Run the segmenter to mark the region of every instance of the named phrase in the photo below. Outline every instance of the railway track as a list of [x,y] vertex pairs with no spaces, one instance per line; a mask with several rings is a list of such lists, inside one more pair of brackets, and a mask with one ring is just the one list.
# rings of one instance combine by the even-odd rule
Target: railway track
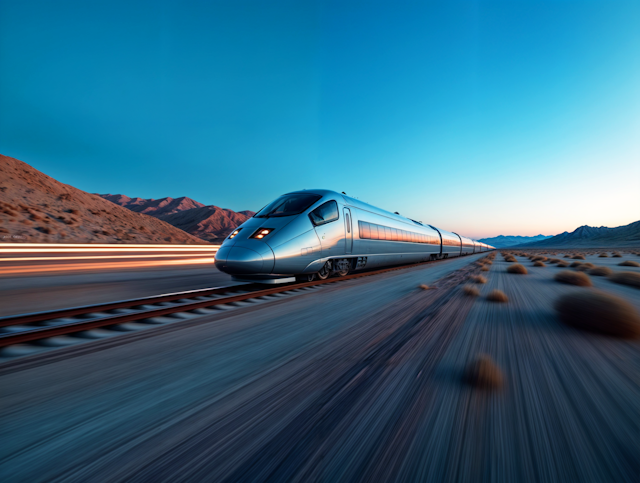
[[170,316],[187,319],[212,313],[209,309],[217,310],[228,309],[242,302],[250,303],[263,302],[276,297],[312,290],[323,285],[405,269],[433,262],[429,261],[420,263],[358,273],[337,278],[289,284],[266,289],[261,284],[246,284],[189,291],[95,305],[29,314],[25,314],[0,318],[0,348],[21,344],[43,342],[55,337],[69,336],[79,339],[54,342],[52,346],[61,346],[117,335],[117,332],[127,332],[170,322],[159,318]]

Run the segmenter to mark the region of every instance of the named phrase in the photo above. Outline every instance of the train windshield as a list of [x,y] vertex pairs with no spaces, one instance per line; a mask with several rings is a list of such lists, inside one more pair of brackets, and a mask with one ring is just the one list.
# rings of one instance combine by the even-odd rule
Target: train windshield
[[257,218],[282,217],[300,214],[321,198],[321,196],[312,194],[291,194],[287,195],[283,195],[259,211],[255,216]]

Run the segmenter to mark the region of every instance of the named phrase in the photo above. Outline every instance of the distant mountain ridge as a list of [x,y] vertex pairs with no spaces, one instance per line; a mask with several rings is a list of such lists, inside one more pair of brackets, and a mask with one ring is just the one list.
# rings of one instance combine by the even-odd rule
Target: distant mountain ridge
[[602,226],[602,227],[581,226],[572,232],[566,232],[545,240],[532,243],[526,243],[524,246],[536,248],[588,247],[596,248],[619,247],[640,247],[640,221],[636,221],[628,225],[611,228]]
[[130,198],[124,195],[114,195],[109,194],[105,195],[98,195],[107,200],[129,209],[132,211],[145,214],[156,217],[173,214],[182,211],[190,209],[204,207],[205,205],[187,197],[173,198],[169,197],[155,200],[156,199]]
[[510,247],[518,245],[525,243],[534,242],[543,240],[553,237],[551,236],[546,236],[541,234],[536,236],[508,236],[500,235],[496,237],[479,239],[479,241],[493,246],[497,248]]
[[237,212],[212,205],[207,206],[188,197],[153,199],[133,198],[119,194],[105,194],[100,196],[104,199],[138,213],[149,215],[164,221],[198,238],[211,242],[220,242],[238,226],[256,213],[252,211],[243,211]]

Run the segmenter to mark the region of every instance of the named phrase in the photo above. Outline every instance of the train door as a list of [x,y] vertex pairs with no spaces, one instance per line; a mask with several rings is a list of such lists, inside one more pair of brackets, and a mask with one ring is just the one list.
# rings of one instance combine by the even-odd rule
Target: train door
[[345,227],[345,254],[352,254],[353,238],[353,231],[351,214],[350,209],[345,207],[343,210]]

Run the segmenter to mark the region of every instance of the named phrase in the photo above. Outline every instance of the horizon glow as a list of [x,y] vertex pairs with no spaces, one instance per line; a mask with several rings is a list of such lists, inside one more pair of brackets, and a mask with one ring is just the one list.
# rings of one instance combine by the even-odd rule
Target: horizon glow
[[4,0],[0,6],[0,153],[22,160],[59,181],[92,193],[114,193],[143,198],[186,197],[236,211],[257,210],[283,193],[308,188],[333,189],[379,207],[474,239],[506,235],[555,235],[584,225],[616,227],[640,220],[640,28],[640,1],[408,2],[193,2],[163,1],[60,2]]

